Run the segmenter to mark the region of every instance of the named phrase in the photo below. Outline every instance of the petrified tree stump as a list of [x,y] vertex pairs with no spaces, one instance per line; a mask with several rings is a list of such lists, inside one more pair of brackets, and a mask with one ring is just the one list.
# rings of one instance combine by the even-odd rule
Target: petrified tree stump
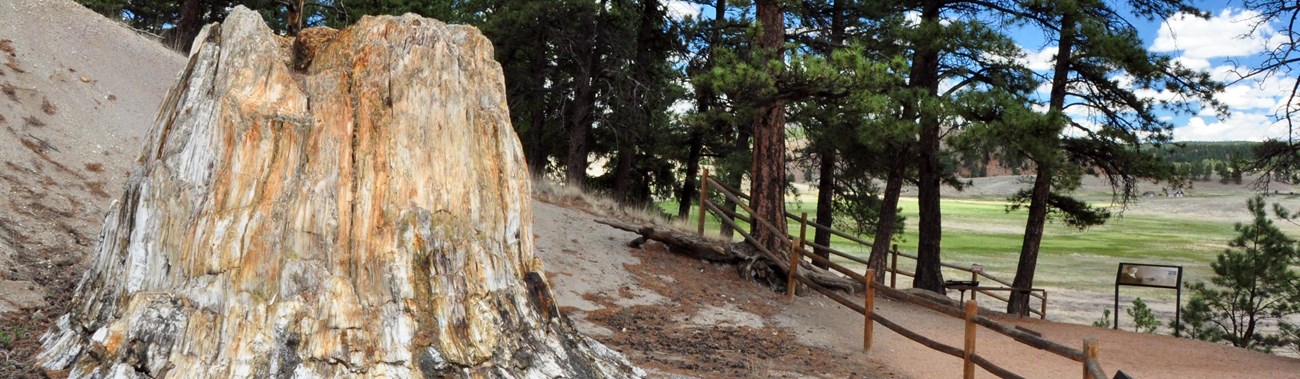
[[489,42],[476,29],[413,16],[367,18],[343,31],[307,30],[296,43],[274,35],[255,12],[239,7],[222,24],[206,27],[196,40],[188,66],[163,105],[125,195],[106,218],[91,267],[79,285],[72,310],[45,336],[40,365],[78,377],[151,378],[172,377],[625,377],[642,375],[618,354],[578,334],[556,310],[532,247],[530,185],[519,142],[509,123],[502,75]]

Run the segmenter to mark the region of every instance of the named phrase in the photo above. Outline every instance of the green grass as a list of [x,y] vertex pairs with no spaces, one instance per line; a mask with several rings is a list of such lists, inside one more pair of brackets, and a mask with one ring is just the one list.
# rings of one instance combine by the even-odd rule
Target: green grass
[[[1184,265],[1187,279],[1194,280],[1209,275],[1209,264],[1235,234],[1232,222],[1220,220],[1201,220],[1142,214],[1126,214],[1110,220],[1107,224],[1082,231],[1059,223],[1048,223],[1040,250],[1035,286],[1077,289],[1104,292],[1112,288],[1116,267],[1121,262]],[[1006,212],[1006,203],[1002,201],[945,199],[942,204],[943,231],[942,258],[944,262],[964,266],[974,263],[984,264],[986,272],[1008,281],[1013,278],[1022,242],[1026,210]],[[907,223],[898,243],[902,251],[910,253],[916,251],[918,212],[916,198],[903,198],[899,203]],[[865,258],[869,248],[837,237],[832,240],[832,246]],[[789,212],[815,214],[815,202],[803,200],[786,204]],[[706,228],[716,234],[721,222],[711,216],[706,220]],[[963,278],[970,274],[947,269],[944,278]],[[900,268],[910,271],[914,265],[909,259],[899,261]],[[665,212],[676,212],[676,203],[662,203]],[[798,234],[798,222],[791,220],[788,225],[791,234]],[[808,239],[812,239],[810,228]]]

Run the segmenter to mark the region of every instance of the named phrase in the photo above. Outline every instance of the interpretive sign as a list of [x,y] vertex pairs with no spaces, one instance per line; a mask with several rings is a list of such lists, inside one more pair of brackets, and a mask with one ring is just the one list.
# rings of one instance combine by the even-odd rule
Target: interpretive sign
[[1181,288],[1182,266],[1158,265],[1130,263],[1120,263],[1117,270],[1114,302],[1115,310],[1113,328],[1118,328],[1119,320],[1119,285],[1176,289],[1176,300],[1174,326],[1174,335],[1178,336],[1180,332]]
[[1117,277],[1117,283],[1124,285],[1169,288],[1178,288],[1180,284],[1181,272],[1182,268],[1175,266],[1151,265],[1141,264],[1121,263],[1119,266],[1119,273]]

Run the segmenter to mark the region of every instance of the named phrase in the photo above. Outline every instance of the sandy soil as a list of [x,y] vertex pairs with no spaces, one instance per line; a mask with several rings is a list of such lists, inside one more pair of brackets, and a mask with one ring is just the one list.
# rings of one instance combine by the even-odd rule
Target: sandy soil
[[100,224],[107,206],[121,195],[123,183],[133,164],[163,96],[184,63],[184,58],[69,0],[0,0],[0,268],[0,335],[19,336],[15,341],[0,344],[0,377],[27,377],[35,375],[28,361],[51,316],[61,312],[83,270],[82,261],[96,242]]
[[776,317],[787,306],[784,297],[741,280],[733,267],[715,265],[669,253],[663,245],[652,242],[641,248],[630,248],[625,244],[637,236],[593,222],[597,216],[581,211],[539,201],[534,206],[538,254],[543,260],[559,305],[575,322],[579,330],[624,353],[657,377],[685,376],[711,378],[794,377],[854,378],[861,377],[882,378],[897,377],[890,368],[854,349],[838,350],[833,347],[799,342],[800,329],[777,324]]

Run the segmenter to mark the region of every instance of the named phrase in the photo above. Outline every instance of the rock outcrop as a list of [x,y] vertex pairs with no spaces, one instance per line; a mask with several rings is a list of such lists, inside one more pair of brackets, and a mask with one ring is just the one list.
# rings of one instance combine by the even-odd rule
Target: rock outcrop
[[72,308],[45,337],[39,364],[80,378],[247,377],[642,377],[618,354],[578,334],[553,304],[540,261],[534,257],[529,178],[517,138],[509,123],[503,79],[488,40],[472,27],[450,25],[417,16],[368,17],[346,30],[311,30],[295,42],[274,35],[256,13],[240,7],[221,24],[205,27],[192,49],[189,64],[162,107],[124,196],[107,215],[90,268],[79,285]]

